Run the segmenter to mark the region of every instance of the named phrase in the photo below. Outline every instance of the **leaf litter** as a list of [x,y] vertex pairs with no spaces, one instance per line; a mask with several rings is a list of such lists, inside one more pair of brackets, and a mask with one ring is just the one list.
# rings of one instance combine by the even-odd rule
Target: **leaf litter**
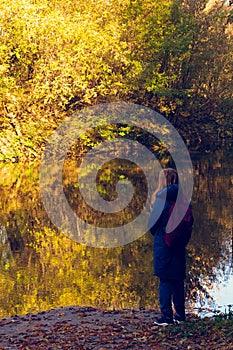
[[207,350],[218,349],[233,349],[232,323],[232,319],[224,320],[217,322],[209,318],[201,319],[194,315],[188,315],[187,322],[179,325],[170,325],[166,327],[159,327],[153,323],[158,314],[155,310],[137,309],[139,310],[103,310],[90,307],[79,307],[71,306],[39,313],[0,319],[0,349],[21,350],[33,349],[38,350],[44,349],[49,350],[58,349],[71,350],[136,349],[156,349],[160,350],[177,349],[203,349]]

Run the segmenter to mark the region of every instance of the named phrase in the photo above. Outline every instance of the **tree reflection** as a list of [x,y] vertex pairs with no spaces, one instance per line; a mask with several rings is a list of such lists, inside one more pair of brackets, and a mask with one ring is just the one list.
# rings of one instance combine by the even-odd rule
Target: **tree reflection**
[[[25,170],[9,167],[1,169],[1,204],[2,210],[0,215],[1,229],[1,245],[0,250],[2,263],[0,273],[0,317],[48,309],[54,307],[69,305],[89,305],[97,307],[116,308],[158,308],[157,280],[153,275],[153,238],[149,233],[134,242],[122,247],[105,249],[88,247],[73,241],[58,232],[50,222],[41,204],[38,183],[38,170],[31,168]],[[204,301],[208,296],[208,292],[216,281],[226,279],[231,272],[232,262],[232,215],[233,181],[231,165],[233,156],[222,151],[193,159],[195,178],[195,185],[192,203],[195,220],[195,225],[192,239],[188,247],[187,299],[192,307],[198,299]],[[70,184],[66,189],[70,188],[75,202],[75,190]]]
[[232,169],[229,168],[229,159],[233,155],[230,153],[224,156],[224,152],[219,151],[211,155],[205,156],[200,159],[194,160],[195,183],[195,187],[193,199],[193,204],[195,219],[195,225],[194,232],[191,243],[189,247],[189,257],[188,261],[189,267],[189,274],[187,284],[191,300],[197,298],[200,304],[204,304],[206,299],[211,299],[209,292],[213,287],[213,284],[220,283],[221,280],[231,273],[232,255],[232,211],[231,207],[233,191],[231,184],[232,180]]

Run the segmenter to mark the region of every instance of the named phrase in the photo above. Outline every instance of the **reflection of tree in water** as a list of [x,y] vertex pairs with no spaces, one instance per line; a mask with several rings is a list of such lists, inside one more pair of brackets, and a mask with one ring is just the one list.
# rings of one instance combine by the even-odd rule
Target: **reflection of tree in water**
[[[153,277],[153,239],[149,234],[126,246],[115,249],[97,249],[78,244],[61,235],[55,230],[42,206],[37,182],[37,173],[26,176],[21,169],[20,186],[16,185],[12,188],[9,174],[7,178],[10,184],[1,186],[1,199],[3,211],[0,218],[1,222],[6,228],[14,262],[8,269],[0,272],[1,288],[0,310],[2,315],[9,315],[14,313],[35,311],[57,306],[74,304],[121,308],[126,307],[158,307],[157,300],[157,279]],[[229,167],[229,157],[223,158],[219,153],[194,162],[195,184],[193,199],[193,208],[195,219],[195,226],[192,240],[189,246],[187,288],[189,297],[195,304],[197,297],[203,300],[207,298],[207,289],[218,279],[228,278],[230,263],[230,246],[229,236],[232,220],[232,171]],[[66,183],[66,190],[71,190],[71,202],[76,203],[75,188]]]
[[232,208],[231,204],[233,195],[232,184],[232,169],[229,168],[229,157],[222,159],[222,152],[217,152],[212,156],[205,157],[200,161],[194,162],[195,182],[195,188],[193,198],[193,207],[195,218],[195,226],[193,236],[189,248],[190,252],[188,257],[189,273],[187,280],[188,295],[190,300],[198,300],[201,305],[206,303],[208,299],[211,305],[211,297],[210,293],[214,285],[228,279],[231,272],[232,260]]
[[[200,247],[191,245],[189,251],[188,259],[189,272],[187,278],[187,292],[189,300],[204,306],[207,301],[211,305],[214,301],[211,295],[211,291],[213,288],[214,284],[217,285],[223,281],[227,281],[232,273],[232,268],[231,247],[228,240],[224,246],[220,246],[216,241],[217,244],[212,244],[209,242],[205,249]],[[224,230],[223,226],[218,228],[221,230]]]
[[10,268],[13,263],[13,259],[10,242],[8,238],[7,232],[5,226],[1,226],[0,224],[0,256],[1,266],[3,270],[7,270]]
[[[14,258],[14,265],[6,272],[0,271],[1,286],[0,313],[2,317],[13,314],[31,312],[69,304],[86,305],[115,308],[133,307],[149,305],[155,305],[157,298],[154,293],[157,289],[155,285],[157,283],[152,274],[152,257],[151,242],[144,238],[123,248],[102,250],[80,245],[60,234],[54,229],[41,205],[38,187],[30,183],[30,179],[26,178],[24,182],[21,177],[20,185],[11,189],[11,184],[1,188],[1,199],[4,212],[1,218],[7,229],[10,249]],[[147,259],[143,259],[146,254]]]
[[[116,225],[122,225],[135,219],[140,213],[147,197],[147,184],[145,180],[145,176],[142,171],[132,162],[121,160],[121,163],[115,160],[107,163],[109,164],[102,169],[102,173],[98,180],[98,187],[99,194],[104,200],[109,201],[115,200],[117,198],[116,185],[121,179],[128,179],[134,187],[134,194],[132,200],[127,207],[118,214],[112,213],[108,214],[108,213],[97,212],[88,206],[85,202],[77,187],[74,183],[69,183],[69,186],[65,187],[64,190],[69,201],[74,211],[77,212],[78,216],[82,218],[87,219],[94,224],[98,226],[109,227]],[[87,218],[85,218],[85,214],[89,214]]]

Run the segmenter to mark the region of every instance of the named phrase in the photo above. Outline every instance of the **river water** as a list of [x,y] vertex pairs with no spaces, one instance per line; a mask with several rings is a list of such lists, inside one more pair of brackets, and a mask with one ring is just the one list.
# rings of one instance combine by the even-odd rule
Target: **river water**
[[[111,309],[134,308],[158,308],[158,280],[153,275],[153,239],[149,233],[129,244],[115,248],[96,248],[77,243],[59,232],[50,221],[41,201],[38,180],[38,169],[35,165],[3,164],[0,168],[0,186],[1,190],[0,205],[1,210],[0,215],[0,317],[36,312],[56,307],[72,305],[86,305]],[[232,209],[233,189],[233,149],[223,149],[212,153],[191,155],[194,172],[194,188],[192,200],[195,223],[192,239],[188,246],[186,291],[187,289],[187,308],[201,315],[222,311],[229,310],[229,305],[233,305],[233,266],[232,251],[233,213]],[[75,185],[66,183],[67,191],[75,192]]]

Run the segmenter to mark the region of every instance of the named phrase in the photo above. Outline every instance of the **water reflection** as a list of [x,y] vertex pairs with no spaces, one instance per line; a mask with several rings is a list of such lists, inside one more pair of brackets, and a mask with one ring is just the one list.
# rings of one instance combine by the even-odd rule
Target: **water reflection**
[[[233,181],[233,165],[232,161],[233,155],[232,150],[228,151],[219,151],[212,155],[194,159],[195,185],[193,200],[196,220],[195,225],[195,233],[193,236],[191,248],[191,261],[196,263],[190,265],[189,285],[191,295],[195,295],[196,299],[191,305],[198,307],[201,314],[206,314],[205,311],[209,311],[218,310],[225,311],[229,302],[224,295],[226,288],[233,291],[232,278],[232,232],[233,218],[232,207],[233,189],[232,185]],[[231,301],[233,305],[233,298]]]
[[[134,242],[122,247],[109,249],[91,248],[77,243],[58,233],[51,223],[41,203],[38,182],[38,171],[36,167],[31,167],[25,170],[17,165],[4,165],[0,170],[1,175],[0,252],[1,263],[0,272],[0,317],[48,309],[52,307],[71,305],[89,305],[97,307],[118,308],[158,308],[157,279],[153,277],[153,240],[149,233]],[[192,203],[195,219],[195,225],[192,239],[189,245],[187,287],[187,301],[190,308],[198,307],[215,309],[233,302],[232,297],[232,230],[233,216],[232,211],[233,185],[233,152],[222,151],[203,156],[193,156],[195,183]],[[69,183],[65,186],[72,194],[71,203],[76,201],[75,182],[69,174]]]
[[6,229],[4,226],[0,226],[0,257],[2,270],[7,270],[12,266],[13,262],[13,255],[11,250],[10,241],[9,241]]
[[233,270],[232,247],[232,227],[226,235],[226,240],[225,245],[222,250],[221,255],[218,266],[213,270],[214,279],[212,280],[205,276],[200,276],[200,280],[204,290],[203,294],[199,291],[197,299],[195,304],[198,314],[202,316],[211,316],[217,312],[221,312],[226,313],[233,304]]

